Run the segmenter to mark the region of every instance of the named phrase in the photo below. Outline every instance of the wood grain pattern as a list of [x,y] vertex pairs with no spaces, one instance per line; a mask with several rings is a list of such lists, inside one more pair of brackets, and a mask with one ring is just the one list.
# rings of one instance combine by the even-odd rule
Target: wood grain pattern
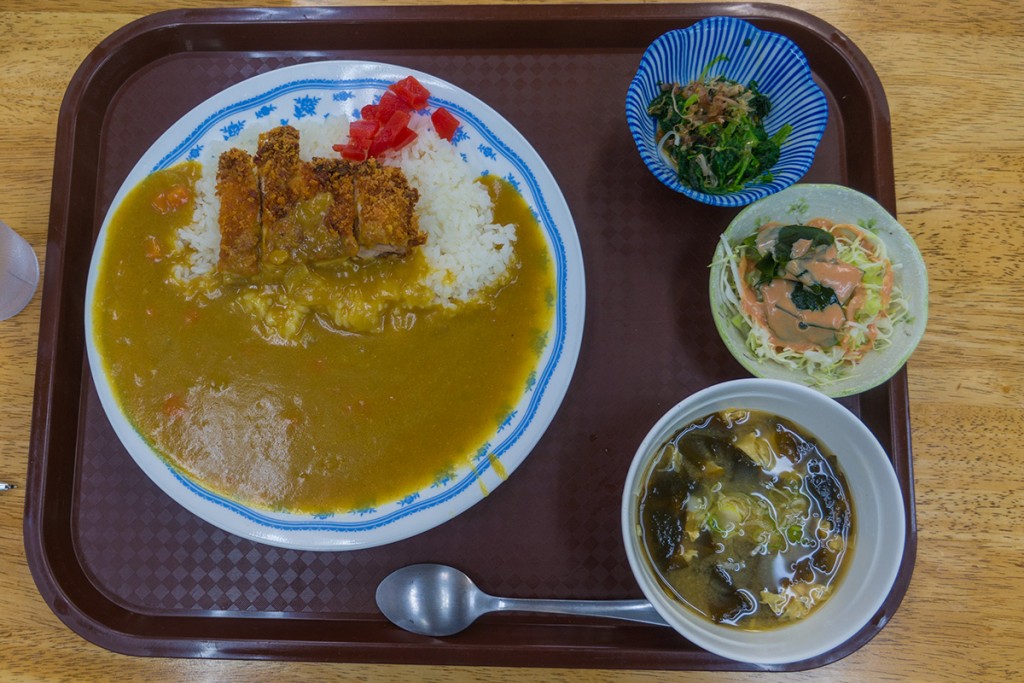
[[[931,304],[928,333],[909,365],[919,539],[917,565],[909,591],[894,619],[871,643],[847,658],[823,669],[784,676],[793,681],[921,680],[976,681],[1019,680],[1024,676],[1024,559],[1024,438],[1024,395],[1022,258],[1024,237],[1024,5],[1000,0],[906,0],[888,3],[859,0],[790,0],[787,4],[811,12],[840,29],[867,55],[885,86],[891,110],[899,217],[918,241],[929,267]],[[25,311],[0,326],[0,479],[20,486],[0,494],[0,647],[4,679],[28,681],[93,680],[244,681],[265,679],[479,681],[669,681],[683,678],[677,673],[346,665],[144,659],[117,655],[91,645],[64,627],[41,600],[27,569],[22,539],[22,516],[40,303],[38,295]],[[65,88],[80,63],[99,41],[131,20],[156,10],[211,5],[197,0],[0,0],[0,216],[32,243],[41,260],[44,255],[57,116]],[[686,674],[686,680],[746,681],[754,674]],[[316,5],[329,3],[268,1],[266,5]]]

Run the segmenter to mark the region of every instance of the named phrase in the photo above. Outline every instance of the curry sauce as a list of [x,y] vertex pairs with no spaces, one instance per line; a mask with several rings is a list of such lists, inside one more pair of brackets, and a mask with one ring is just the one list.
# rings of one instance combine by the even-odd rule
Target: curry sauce
[[[495,221],[517,225],[516,256],[510,281],[483,303],[466,305],[455,311],[395,306],[386,324],[372,334],[340,330],[316,316],[304,323],[302,343],[279,344],[258,333],[251,311],[239,301],[241,291],[226,285],[217,297],[187,296],[173,278],[175,233],[193,219],[193,198],[163,213],[159,198],[193,188],[200,168],[190,162],[152,175],[137,186],[122,204],[109,227],[94,302],[95,340],[120,407],[138,431],[167,462],[201,485],[224,496],[259,508],[318,514],[364,509],[395,501],[451,474],[482,450],[525,390],[552,324],[555,283],[547,245],[539,227],[517,191],[500,178],[483,178],[495,202]],[[407,259],[387,259],[371,268],[311,272],[322,293],[369,286],[360,277],[382,282],[420,272],[422,267]]]

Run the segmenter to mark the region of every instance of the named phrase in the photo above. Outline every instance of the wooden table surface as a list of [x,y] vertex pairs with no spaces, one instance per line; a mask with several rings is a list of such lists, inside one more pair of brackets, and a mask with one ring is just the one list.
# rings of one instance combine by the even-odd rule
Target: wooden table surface
[[[792,0],[786,4],[811,12],[841,30],[862,49],[880,76],[891,108],[898,214],[923,251],[931,279],[929,328],[909,367],[919,548],[911,587],[891,623],[868,645],[832,666],[784,676],[785,680],[1023,680],[1024,656],[1024,363],[1021,359],[1024,314],[1024,4],[1002,0]],[[92,645],[65,627],[40,598],[27,567],[21,534],[40,305],[39,293],[26,310],[0,326],[0,479],[20,486],[0,495],[0,680],[197,680],[322,679],[459,681],[463,680],[646,681],[681,680],[679,673],[361,665],[143,659],[114,654]],[[0,217],[28,239],[44,260],[56,124],[63,93],[76,68],[99,41],[124,24],[155,10],[215,4],[185,0],[0,0]],[[686,674],[686,680],[751,680],[755,674]]]

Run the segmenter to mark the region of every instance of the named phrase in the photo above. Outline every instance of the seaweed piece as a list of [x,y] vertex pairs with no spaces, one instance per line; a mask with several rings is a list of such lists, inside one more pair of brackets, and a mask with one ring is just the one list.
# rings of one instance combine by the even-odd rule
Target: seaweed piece
[[839,558],[837,554],[829,549],[827,546],[822,546],[813,554],[812,558],[813,566],[821,572],[828,574],[832,574],[835,568]]
[[683,524],[680,518],[668,511],[662,510],[656,510],[649,513],[648,526],[652,533],[653,548],[648,544],[653,557],[667,565],[672,558],[676,556],[682,543],[683,533]]
[[850,511],[845,496],[835,475],[824,459],[816,459],[807,463],[807,473],[805,479],[808,492],[818,503],[821,508],[822,518],[829,522],[837,533],[844,534],[849,525]]
[[758,607],[757,602],[747,590],[736,590],[731,595],[732,600],[729,607],[718,615],[716,621],[728,624],[736,624],[739,620],[748,615],[755,613]]

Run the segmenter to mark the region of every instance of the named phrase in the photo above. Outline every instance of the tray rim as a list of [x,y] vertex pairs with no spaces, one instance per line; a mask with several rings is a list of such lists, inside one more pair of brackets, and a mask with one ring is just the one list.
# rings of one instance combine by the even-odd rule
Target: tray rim
[[[85,576],[85,569],[66,557],[52,558],[45,551],[44,535],[59,532],[71,540],[71,526],[47,509],[47,490],[59,490],[75,473],[59,469],[49,454],[54,447],[52,426],[63,417],[53,412],[55,400],[73,391],[60,382],[59,367],[80,362],[78,396],[89,380],[81,328],[60,336],[61,321],[84,318],[84,277],[82,291],[68,293],[63,279],[71,198],[67,192],[77,175],[89,172],[90,163],[77,152],[83,147],[95,153],[101,143],[75,144],[90,122],[104,117],[79,105],[98,81],[134,73],[135,66],[117,58],[122,50],[137,44],[154,60],[175,53],[160,53],[161,45],[192,29],[215,30],[218,25],[243,22],[274,23],[328,23],[398,25],[431,21],[474,23],[507,21],[558,25],[586,22],[612,28],[624,22],[663,22],[668,30],[716,13],[769,24],[798,25],[831,48],[858,83],[877,116],[869,123],[881,154],[872,159],[874,188],[862,188],[895,215],[895,192],[889,112],[881,82],[863,53],[835,27],[802,10],[761,3],[699,3],[695,4],[624,5],[428,6],[403,7],[228,9],[168,10],[139,19],[115,31],[88,55],[70,81],[61,106],[58,122],[31,431],[24,524],[25,549],[31,573],[46,603],[69,628],[94,644],[125,654],[152,656],[379,662],[393,661],[397,644],[371,640],[379,629],[369,622],[350,629],[348,641],[299,638],[277,641],[277,648],[267,648],[256,626],[260,620],[238,614],[239,634],[230,638],[217,638],[204,624],[209,617],[162,617],[194,628],[194,639],[160,639],[160,629],[133,619],[136,614],[117,605],[124,614],[115,623],[103,622],[86,611],[66,589],[57,574],[71,572]],[[907,538],[901,571],[890,595],[895,596],[891,611],[867,626],[848,642],[817,659],[780,666],[762,667],[711,657],[706,666],[694,667],[678,660],[644,665],[644,650],[626,651],[601,645],[575,648],[574,667],[591,668],[742,670],[803,670],[834,662],[859,649],[878,633],[899,606],[909,585],[916,557],[917,536],[906,367],[876,391],[889,393],[888,418],[893,465],[905,495]],[[405,663],[510,666],[564,666],[564,653],[489,643],[477,649],[438,647],[436,642],[411,639],[400,642]],[[275,622],[302,634],[323,617],[303,614],[282,615]],[[559,49],[587,46],[568,36]],[[577,626],[555,622],[546,627],[556,631]],[[504,625],[505,630],[518,628],[514,623]]]

